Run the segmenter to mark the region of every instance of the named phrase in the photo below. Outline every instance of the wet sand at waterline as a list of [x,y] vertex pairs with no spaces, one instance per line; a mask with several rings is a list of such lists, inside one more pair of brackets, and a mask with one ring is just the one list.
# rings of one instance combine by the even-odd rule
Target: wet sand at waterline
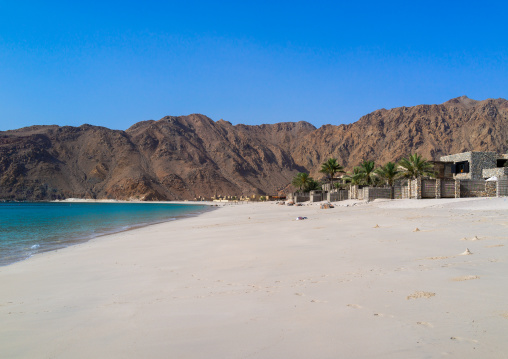
[[79,245],[37,255],[28,260],[0,268],[0,358],[374,358],[505,358],[508,351],[508,280],[508,200],[504,198],[478,199],[404,200],[364,202],[352,201],[337,202],[334,209],[319,209],[319,205],[292,207],[266,203],[227,206],[198,216],[106,236]]

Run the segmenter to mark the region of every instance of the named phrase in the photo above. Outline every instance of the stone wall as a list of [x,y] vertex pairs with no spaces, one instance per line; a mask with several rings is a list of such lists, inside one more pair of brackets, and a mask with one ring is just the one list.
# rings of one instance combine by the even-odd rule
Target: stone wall
[[504,196],[508,196],[508,177],[503,177],[505,178],[500,178],[496,183],[497,196],[499,197]]
[[394,184],[393,191],[393,198],[396,199],[405,199],[409,198],[408,185],[409,181],[407,179],[403,179],[401,180],[396,180]]
[[356,198],[354,199],[363,200],[365,196],[364,190],[364,187],[360,188],[359,187],[356,193]]
[[330,202],[335,202],[349,199],[348,196],[348,191],[346,190],[334,190],[334,191],[326,193],[326,200]]
[[357,188],[353,191],[349,191],[350,195],[355,194],[357,195],[354,197],[348,197],[351,199],[365,200],[370,201],[381,198],[386,199],[390,199],[394,198],[394,189],[391,187],[364,187],[360,188]]
[[310,191],[310,201],[313,202],[319,202],[323,200],[323,193],[320,191]]
[[409,183],[409,198],[414,199],[421,199],[422,197],[422,180],[423,179],[420,178],[413,180],[412,179]]
[[[351,186],[349,190],[334,190],[330,192],[312,191],[309,193],[293,193],[292,197],[295,203],[308,201],[313,202],[319,202],[325,200],[332,202],[340,201],[348,199],[354,199],[371,201],[379,198],[390,199],[405,199],[410,198],[414,199],[429,198],[493,197],[498,196],[508,196],[508,177],[503,177],[496,181],[474,180],[456,180],[434,179],[418,179],[410,181],[406,184],[400,184],[393,187],[367,187]],[[409,197],[409,191],[411,191],[411,195]]]
[[498,168],[495,168],[483,169],[482,173],[482,177],[485,178],[489,178],[495,176],[499,178],[501,177],[508,176],[508,167],[502,167]]
[[474,180],[465,180],[460,182],[460,197],[496,197],[496,181]]
[[347,196],[351,199],[358,199],[358,194],[359,186],[357,185],[351,185],[349,189],[349,196]]
[[328,192],[332,190],[332,185],[330,183],[326,183],[321,185],[321,189],[326,192]]
[[471,179],[483,179],[483,170],[490,168],[496,168],[497,164],[497,159],[498,155],[494,152],[472,152],[472,162],[470,172],[472,174]]
[[384,199],[391,199],[393,195],[392,188],[390,187],[368,187],[364,188],[364,199],[371,201],[381,198]]
[[456,181],[454,180],[449,180],[444,179],[440,180],[440,197],[443,198],[456,198]]
[[407,184],[405,185],[400,185],[394,186],[393,191],[394,199],[407,199],[408,197],[408,186]]
[[298,203],[310,201],[310,194],[308,193],[294,193],[293,196],[292,200],[296,203]]
[[488,181],[490,182],[486,182],[486,196],[489,197],[496,197],[497,195],[497,183],[494,181]]
[[[433,179],[423,179],[421,182],[421,197],[424,198],[439,198],[440,196],[440,188],[438,192],[437,188],[437,181],[439,180]],[[439,191],[439,197],[436,196]]]
[[442,192],[441,194],[442,188],[442,180],[440,179],[436,179],[435,182],[435,198],[437,199],[442,197]]

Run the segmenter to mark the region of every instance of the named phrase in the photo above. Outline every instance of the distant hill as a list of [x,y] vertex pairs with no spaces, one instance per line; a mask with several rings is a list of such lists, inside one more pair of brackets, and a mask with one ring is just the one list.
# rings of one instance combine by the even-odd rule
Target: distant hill
[[400,159],[414,151],[430,159],[438,159],[441,155],[473,150],[503,152],[507,150],[508,130],[508,101],[503,99],[476,101],[463,96],[438,105],[424,105],[377,110],[348,125],[315,127],[307,122],[290,122],[258,126],[234,125],[222,120],[215,122],[203,115],[165,117],[158,121],[139,122],[125,131],[112,130],[102,127],[83,125],[79,127],[35,126],[0,133],[0,199],[41,200],[73,197],[160,200],[194,199],[198,196],[272,194],[285,188],[297,172],[307,171],[319,179],[319,165],[329,157],[337,157],[340,163],[349,169],[368,158],[379,164]]

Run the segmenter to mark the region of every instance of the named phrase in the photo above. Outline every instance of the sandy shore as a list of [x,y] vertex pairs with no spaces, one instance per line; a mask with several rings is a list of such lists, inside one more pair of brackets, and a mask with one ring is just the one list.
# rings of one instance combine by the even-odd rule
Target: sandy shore
[[[320,210],[317,206],[289,207],[269,203],[228,206],[199,216],[107,236],[76,246],[35,256],[29,260],[0,268],[0,358],[413,358],[505,358],[508,351],[508,198],[488,199],[376,201],[368,204],[345,201],[333,209]],[[295,221],[297,216],[306,216],[307,220]],[[465,256],[466,247],[472,254]]]

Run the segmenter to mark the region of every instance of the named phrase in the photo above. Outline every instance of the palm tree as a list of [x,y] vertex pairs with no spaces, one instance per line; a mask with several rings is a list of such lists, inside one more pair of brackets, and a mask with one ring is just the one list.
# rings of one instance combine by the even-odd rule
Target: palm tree
[[408,158],[404,158],[399,161],[399,165],[402,169],[403,176],[407,178],[414,179],[424,176],[434,177],[433,165],[421,156],[417,154],[411,154]]
[[376,174],[373,178],[373,181],[372,186],[376,187],[384,185],[384,182],[382,178],[377,175],[377,172]]
[[293,179],[292,181],[292,185],[298,188],[299,191],[308,192],[314,190],[318,190],[321,186],[319,182],[315,180],[307,173],[298,173]]
[[309,177],[309,179],[308,183],[305,187],[304,190],[305,192],[309,192],[315,190],[319,190],[321,187],[320,183],[312,178],[313,177]]
[[343,173],[343,167],[338,163],[336,158],[330,158],[325,162],[323,163],[319,172],[324,173],[328,176],[331,184],[332,189],[333,187],[333,179],[336,173]]
[[375,163],[374,161],[364,160],[360,165],[360,172],[363,178],[362,178],[365,184],[369,185],[369,186],[373,184],[375,175],[374,169],[375,167]]
[[378,176],[385,181],[385,183],[389,185],[389,186],[393,186],[394,185],[394,181],[398,176],[398,175],[402,172],[398,169],[396,164],[392,162],[388,162],[383,166],[379,168],[375,171]]
[[297,187],[300,191],[305,187],[308,185],[309,179],[311,179],[311,178],[308,173],[298,173],[293,179],[291,183],[292,183],[293,186]]
[[363,183],[363,174],[360,167],[356,166],[357,167],[354,167],[352,172],[347,175],[344,179],[352,185],[358,185],[362,183]]
[[334,189],[344,189],[346,186],[347,181],[348,183],[347,176],[344,176],[341,182],[338,182],[334,183]]

